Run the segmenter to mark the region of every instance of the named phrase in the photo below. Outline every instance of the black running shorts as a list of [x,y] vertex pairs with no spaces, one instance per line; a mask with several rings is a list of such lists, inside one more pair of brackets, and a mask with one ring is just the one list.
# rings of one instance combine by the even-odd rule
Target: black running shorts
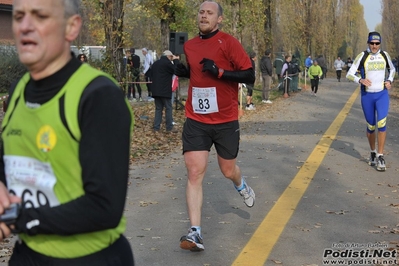
[[189,151],[201,151],[205,150],[209,151],[214,143],[218,155],[224,159],[234,159],[237,157],[239,148],[240,132],[238,120],[220,124],[206,124],[187,118],[184,124],[182,137],[183,145],[183,153]]

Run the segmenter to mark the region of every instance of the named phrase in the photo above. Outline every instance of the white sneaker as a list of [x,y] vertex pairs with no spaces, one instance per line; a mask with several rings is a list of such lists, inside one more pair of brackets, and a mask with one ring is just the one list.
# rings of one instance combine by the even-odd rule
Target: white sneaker
[[386,169],[385,161],[383,155],[379,155],[381,156],[378,156],[377,161],[377,170],[380,171],[385,171]]
[[195,228],[190,228],[189,231],[188,235],[185,235],[180,238],[180,248],[194,252],[204,251],[204,248],[202,236],[197,232]]
[[252,188],[244,181],[245,183],[245,188],[238,192],[242,197],[244,201],[245,204],[249,207],[253,207],[255,202],[255,194]]
[[268,100],[266,101],[265,102],[265,103],[270,104],[272,104],[272,101]]
[[267,103],[268,100],[262,100],[262,103]]
[[371,152],[370,155],[368,163],[370,166],[375,166],[377,163],[376,152]]

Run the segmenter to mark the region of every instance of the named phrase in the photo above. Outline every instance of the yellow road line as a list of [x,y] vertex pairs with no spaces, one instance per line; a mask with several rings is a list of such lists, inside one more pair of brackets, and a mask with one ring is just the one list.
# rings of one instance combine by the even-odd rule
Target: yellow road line
[[253,266],[260,265],[264,265],[269,255],[293,213],[300,200],[303,196],[330,147],[338,132],[360,92],[359,88],[357,88],[320,140],[295,177],[282,194],[276,203],[254,233],[249,241],[233,263],[233,266],[242,265],[246,266],[249,265]]

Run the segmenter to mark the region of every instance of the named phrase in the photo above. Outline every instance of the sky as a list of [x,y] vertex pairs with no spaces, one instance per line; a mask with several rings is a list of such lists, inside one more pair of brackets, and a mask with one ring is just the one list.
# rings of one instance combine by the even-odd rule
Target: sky
[[370,31],[374,31],[376,25],[380,23],[382,19],[381,14],[381,2],[377,0],[360,0],[360,2],[364,7],[364,14],[367,26],[369,30]]

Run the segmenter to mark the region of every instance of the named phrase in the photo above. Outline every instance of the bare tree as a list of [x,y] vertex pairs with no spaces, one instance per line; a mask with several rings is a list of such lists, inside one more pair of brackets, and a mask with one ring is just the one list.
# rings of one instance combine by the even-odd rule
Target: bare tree
[[105,63],[109,63],[110,69],[115,76],[118,81],[122,81],[125,76],[123,64],[123,58],[124,54],[123,49],[123,29],[124,7],[124,0],[100,0],[100,4],[101,10],[104,20],[105,45],[106,47]]

